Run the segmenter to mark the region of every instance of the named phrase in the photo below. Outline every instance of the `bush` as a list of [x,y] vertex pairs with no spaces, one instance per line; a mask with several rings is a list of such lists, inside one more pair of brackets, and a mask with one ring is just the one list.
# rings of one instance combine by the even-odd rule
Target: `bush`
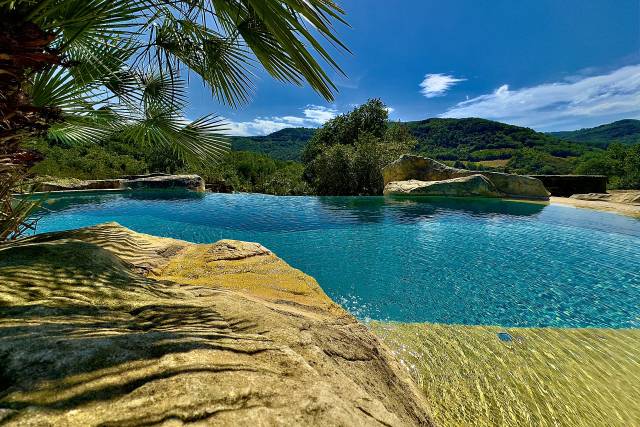
[[294,195],[309,194],[309,188],[307,184],[302,178],[304,169],[303,165],[297,162],[276,160],[266,155],[257,153],[232,151],[226,154],[219,163],[195,168],[186,168],[181,172],[195,173],[201,176],[208,184],[212,184],[216,188],[223,188],[230,191],[251,192],[258,192],[279,195]]
[[558,158],[544,152],[529,148],[525,148],[517,151],[507,164],[507,171],[511,173],[522,174],[568,174],[572,173],[574,166],[572,161],[567,159]]
[[626,146],[619,143],[611,143],[605,151],[596,151],[588,153],[580,158],[574,171],[579,174],[598,175],[605,175],[609,177],[609,187],[613,189],[640,189],[640,144],[630,146]]
[[316,132],[305,149],[303,157],[305,164],[304,178],[318,195],[372,195],[381,194],[383,190],[382,168],[402,154],[411,150],[416,143],[409,131],[403,124],[387,122],[387,110],[380,100],[374,99],[348,113],[332,119]]

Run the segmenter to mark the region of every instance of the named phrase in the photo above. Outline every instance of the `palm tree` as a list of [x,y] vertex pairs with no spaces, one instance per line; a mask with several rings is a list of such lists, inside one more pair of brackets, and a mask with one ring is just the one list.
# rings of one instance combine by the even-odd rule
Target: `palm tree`
[[24,148],[24,142],[41,135],[68,141],[99,140],[117,132],[147,144],[163,144],[191,161],[214,161],[229,148],[222,134],[225,125],[212,114],[189,122],[182,117],[186,102],[184,78],[193,73],[198,76],[219,102],[235,107],[247,102],[253,93],[256,69],[260,66],[276,79],[299,85],[306,82],[325,99],[332,100],[336,89],[325,70],[326,66],[342,72],[320,41],[327,41],[338,50],[347,50],[336,35],[333,23],[344,23],[343,12],[332,0],[0,0],[0,208],[0,240],[14,238],[33,226],[25,220],[37,205],[29,202],[14,203],[9,195],[22,182],[29,168],[41,158],[39,154]]

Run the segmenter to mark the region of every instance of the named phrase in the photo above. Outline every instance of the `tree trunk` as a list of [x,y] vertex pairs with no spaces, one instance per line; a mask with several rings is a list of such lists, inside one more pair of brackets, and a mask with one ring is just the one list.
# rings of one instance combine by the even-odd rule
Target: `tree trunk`
[[24,181],[30,167],[43,158],[39,153],[22,147],[22,143],[45,132],[51,124],[60,119],[60,112],[54,109],[35,107],[25,90],[26,85],[34,74],[61,62],[61,57],[49,47],[55,36],[40,29],[37,25],[25,21],[19,11],[0,11],[0,241],[17,237],[30,226],[21,205],[13,202],[11,192]]

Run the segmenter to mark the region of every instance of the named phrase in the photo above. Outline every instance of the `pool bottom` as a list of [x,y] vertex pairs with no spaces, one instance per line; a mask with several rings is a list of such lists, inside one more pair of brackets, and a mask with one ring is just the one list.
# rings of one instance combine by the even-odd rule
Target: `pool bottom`
[[416,380],[430,402],[433,418],[444,426],[472,426],[517,425],[553,426],[640,425],[640,353],[640,329],[511,328],[433,324],[372,322],[368,325],[394,352]]

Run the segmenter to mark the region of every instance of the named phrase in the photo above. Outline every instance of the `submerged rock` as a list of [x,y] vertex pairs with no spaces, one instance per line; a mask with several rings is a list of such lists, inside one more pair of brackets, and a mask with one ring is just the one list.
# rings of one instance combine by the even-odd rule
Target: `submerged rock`
[[425,398],[386,347],[362,325],[329,298],[312,278],[293,268],[258,244],[226,240],[205,246],[135,233],[114,223],[66,232],[45,234],[0,247],[0,423],[13,425],[130,425],[198,423],[220,425],[432,425]]
[[438,181],[421,181],[417,180],[399,181],[390,182],[384,189],[385,194],[392,195],[420,195],[443,196],[469,196],[492,197],[500,197],[501,195],[490,181],[482,175],[477,174],[469,176]]
[[430,158],[414,155],[404,155],[382,169],[385,187],[385,193],[387,193],[386,186],[393,182],[415,180],[428,182],[448,180],[476,175],[481,175],[488,179],[495,187],[500,197],[515,197],[535,199],[547,199],[550,195],[540,180],[531,177],[495,172],[465,170],[447,166]]

